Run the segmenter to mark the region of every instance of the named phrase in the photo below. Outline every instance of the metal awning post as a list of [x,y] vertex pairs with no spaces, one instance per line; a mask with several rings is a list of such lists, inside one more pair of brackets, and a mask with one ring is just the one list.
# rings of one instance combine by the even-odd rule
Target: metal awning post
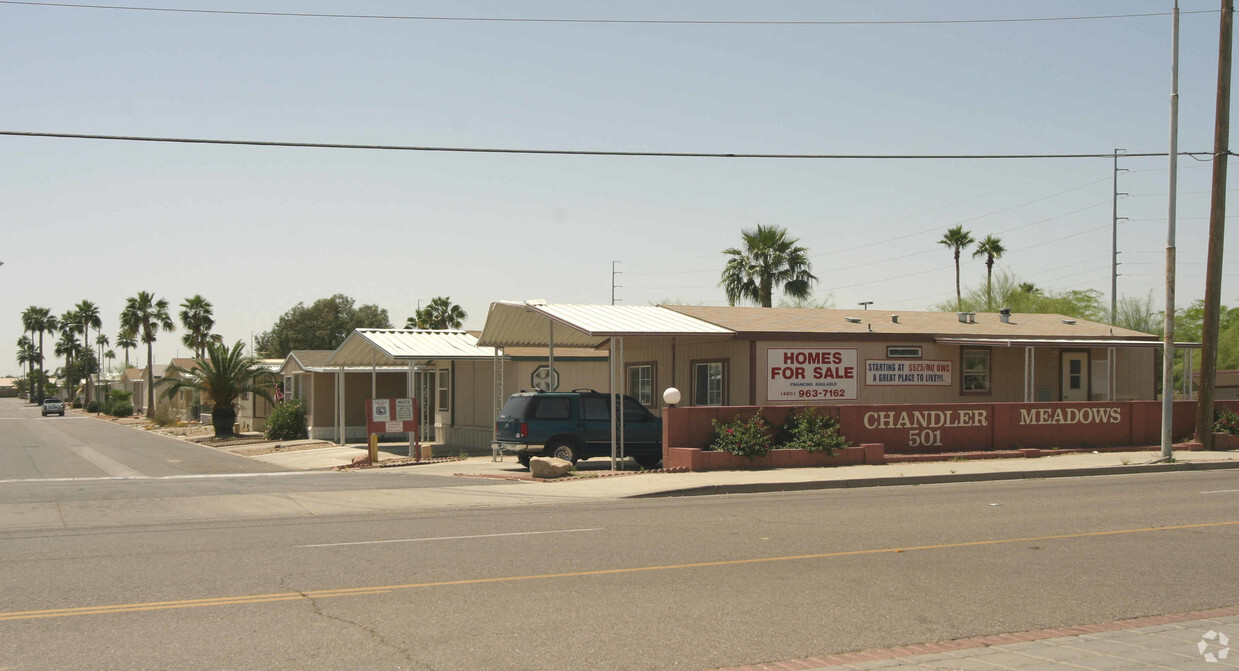
[[1107,372],[1108,384],[1108,401],[1112,402],[1117,398],[1116,389],[1117,382],[1116,359],[1116,348],[1110,347],[1107,351],[1107,358],[1108,368]]
[[549,327],[548,342],[548,370],[547,391],[555,391],[557,387],[555,383],[554,354],[554,321],[548,320]]
[[344,415],[344,367],[341,366],[336,375],[336,392],[335,396],[336,414],[337,436],[337,443],[341,445],[345,445],[344,436],[344,428],[345,424]]
[[492,444],[497,444],[498,417],[500,406],[499,367],[499,359],[498,348],[495,348],[492,360]]
[[616,427],[616,398],[615,365],[615,338],[611,338],[608,348],[608,356],[609,398],[611,407],[610,418],[611,462],[612,471],[616,469],[617,440]]
[[[625,441],[625,431],[624,408],[623,397],[617,397],[616,402],[618,410],[618,458],[622,468],[623,463],[626,458]],[[618,377],[620,381],[619,388],[620,393],[624,393],[624,380],[626,379],[624,373],[624,346],[623,337],[615,338],[617,346],[617,353],[616,362]]]
[[376,388],[377,390],[377,369],[375,361],[375,353],[372,348],[371,355],[371,370],[372,374],[371,385],[371,400],[377,398]]
[[1192,384],[1193,356],[1191,349],[1185,349],[1185,356],[1186,359],[1185,368],[1183,373],[1184,379],[1185,397],[1189,400],[1195,399],[1194,390]]
[[[406,393],[409,399],[415,398],[414,389],[414,377],[415,365],[414,361],[410,359],[408,363],[408,368],[406,376]],[[420,456],[417,450],[417,436],[415,432],[408,432],[409,453],[408,456],[419,460]]]

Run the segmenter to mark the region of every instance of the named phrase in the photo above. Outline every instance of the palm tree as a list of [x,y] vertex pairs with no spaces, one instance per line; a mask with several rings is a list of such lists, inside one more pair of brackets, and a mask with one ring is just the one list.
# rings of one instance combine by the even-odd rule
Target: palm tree
[[[61,334],[55,344],[54,355],[63,357],[65,361],[63,369],[63,378],[66,402],[71,404],[76,388],[76,384],[78,377],[73,366],[75,355],[79,353],[80,346],[76,338],[76,324],[62,324]],[[62,320],[67,315],[62,315]]]
[[169,375],[160,381],[159,385],[164,388],[162,395],[166,398],[170,398],[182,389],[191,389],[199,393],[212,405],[212,421],[217,439],[231,437],[237,412],[235,405],[243,393],[253,393],[274,403],[270,391],[275,381],[271,372],[257,366],[252,358],[245,355],[243,342],[238,341],[230,348],[220,343],[208,343],[203,356],[196,357],[194,368],[187,370],[171,364],[168,369]]
[[722,252],[730,257],[725,266],[720,283],[725,289],[729,304],[734,306],[738,301],[749,300],[768,308],[773,305],[773,289],[781,287],[784,293],[794,299],[806,299],[810,297],[812,284],[818,280],[812,273],[807,248],[798,245],[798,239],[790,237],[786,229],[775,225],[767,226],[759,224],[755,229],[742,231],[743,248],[730,248]]
[[158,299],[150,292],[140,291],[136,296],[128,298],[121,316],[122,326],[126,331],[140,336],[142,342],[147,345],[147,401],[146,414],[149,418],[153,414],[154,406],[153,371],[152,359],[153,355],[153,344],[156,340],[158,331],[173,332],[176,326],[168,313],[168,300]]
[[963,229],[962,224],[949,229],[938,242],[942,245],[951,248],[953,252],[955,265],[955,279],[957,298],[957,310],[962,310],[962,298],[960,286],[960,259],[961,251],[973,244],[974,240],[970,232]]
[[124,353],[124,365],[125,369],[129,369],[129,357],[128,353],[130,349],[136,349],[137,343],[134,333],[124,329],[118,334],[115,345],[121,347]]
[[47,379],[44,368],[45,359],[44,352],[44,333],[53,332],[59,330],[59,323],[49,308],[30,306],[23,314],[23,322],[32,333],[37,333],[39,342],[37,351],[38,369],[38,378],[39,384],[32,394],[32,399],[37,403],[41,403],[43,399],[45,390],[41,382]]
[[[75,305],[75,311],[82,326],[83,340],[83,350],[88,350],[91,348],[89,338],[89,329],[92,327],[98,330],[101,329],[102,324],[98,307],[92,302],[88,300],[84,300]],[[91,386],[87,385],[87,403],[92,399]],[[92,371],[85,370],[83,371],[88,378]]]
[[[31,391],[33,390],[35,381],[34,369],[34,365],[37,361],[37,351],[34,346],[33,340],[28,336],[22,335],[17,342],[18,349],[17,354],[17,362],[24,368],[26,375],[26,379],[30,384]],[[33,391],[27,398],[33,399]]]
[[992,273],[994,264],[1006,251],[1000,240],[992,235],[987,235],[977,246],[972,255],[973,259],[984,255],[987,272],[986,294],[987,306],[987,311],[993,311],[992,288]]
[[458,305],[451,302],[449,297],[435,297],[425,307],[417,310],[416,315],[407,320],[405,328],[434,329],[459,329],[468,314]]
[[214,324],[212,304],[199,294],[187,299],[180,305],[182,309],[179,314],[180,320],[186,331],[182,337],[182,343],[194,352],[195,357],[201,358],[207,345],[212,341],[217,342],[221,340],[219,336],[211,333]]

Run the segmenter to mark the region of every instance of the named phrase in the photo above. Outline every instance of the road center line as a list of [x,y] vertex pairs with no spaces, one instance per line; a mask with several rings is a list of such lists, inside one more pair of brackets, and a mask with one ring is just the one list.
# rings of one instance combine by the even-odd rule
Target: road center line
[[1231,490],[1224,490],[1206,491],[1200,493],[1205,494],[1228,493],[1239,493],[1239,489],[1233,489]]
[[549,580],[702,568],[738,566],[782,562],[986,546],[1181,530],[1239,526],[1239,521],[1221,522],[1087,532],[1030,537],[973,541],[945,544],[873,549],[772,557],[607,569],[563,573],[484,578],[300,592],[289,592],[169,601],[92,606],[26,611],[0,612],[0,622],[9,621],[189,608],[377,594],[401,590],[542,580]]
[[524,532],[516,532],[489,534],[433,537],[363,541],[303,545],[293,546],[297,548],[313,548],[346,546],[376,544],[418,542],[449,540],[521,536],[572,533],[598,531],[602,528],[586,528],[584,529],[574,529]]

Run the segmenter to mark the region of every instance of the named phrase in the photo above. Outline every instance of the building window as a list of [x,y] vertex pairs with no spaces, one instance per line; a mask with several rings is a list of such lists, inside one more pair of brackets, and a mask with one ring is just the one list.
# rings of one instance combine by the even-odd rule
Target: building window
[[987,349],[962,349],[962,373],[961,380],[963,393],[989,394],[991,390],[991,352]]
[[887,346],[887,358],[922,358],[922,348],[919,346]]
[[654,403],[654,365],[650,363],[628,365],[628,382],[627,393],[632,396],[644,406],[651,407]]
[[450,373],[449,369],[439,369],[437,377],[438,393],[438,410],[443,412],[450,411]]
[[720,406],[725,404],[725,361],[704,361],[702,362],[693,362],[693,390],[692,395],[693,405],[702,406]]

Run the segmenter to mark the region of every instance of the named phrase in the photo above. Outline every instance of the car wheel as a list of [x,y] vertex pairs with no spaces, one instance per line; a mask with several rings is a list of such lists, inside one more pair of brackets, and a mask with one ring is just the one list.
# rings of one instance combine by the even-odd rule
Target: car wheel
[[517,453],[517,460],[520,465],[525,468],[529,468],[531,455],[526,452]]
[[641,456],[635,456],[634,459],[639,466],[645,469],[655,469],[661,461],[662,459],[661,455],[643,455]]
[[579,455],[576,447],[565,441],[559,441],[547,446],[551,456],[568,461],[574,464],[578,461]]

